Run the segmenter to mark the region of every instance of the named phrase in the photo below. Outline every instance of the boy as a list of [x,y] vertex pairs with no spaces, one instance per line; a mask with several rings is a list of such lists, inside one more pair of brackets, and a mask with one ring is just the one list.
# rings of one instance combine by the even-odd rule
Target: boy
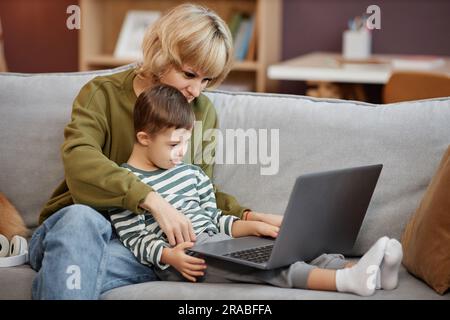
[[[354,293],[365,296],[373,294],[379,269],[381,265],[381,287],[388,288],[397,286],[398,270],[401,260],[401,248],[396,240],[385,237],[379,239],[357,264],[352,266],[340,255],[323,254],[308,264],[304,262],[297,262],[287,267],[266,271],[208,258],[208,271],[204,260],[194,255],[190,255],[184,252],[193,246],[193,242],[186,242],[170,247],[166,236],[151,214],[146,213],[139,215],[127,210],[111,214],[112,222],[121,240],[134,254],[141,263],[154,266],[159,279],[173,281],[182,281],[183,277],[193,282],[199,280],[207,282],[231,282],[264,283],[282,287],[305,288],[323,290],[334,290]],[[186,152],[195,119],[194,112],[185,97],[175,88],[165,85],[158,85],[149,90],[145,91],[139,96],[134,109],[134,120],[136,139],[131,156],[123,166],[153,188],[161,196],[187,217],[191,221],[198,243],[224,240],[230,237],[239,237],[251,235],[277,237],[278,227],[259,221],[243,221],[234,216],[225,216],[217,209],[213,187],[208,177],[198,166],[182,164],[182,159]],[[383,258],[390,257],[382,264]],[[376,270],[372,274],[365,271]]]

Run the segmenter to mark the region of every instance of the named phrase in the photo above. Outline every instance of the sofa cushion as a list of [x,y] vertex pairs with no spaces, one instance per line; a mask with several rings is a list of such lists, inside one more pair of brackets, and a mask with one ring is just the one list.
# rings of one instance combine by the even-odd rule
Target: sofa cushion
[[402,242],[404,250],[404,254],[403,263],[411,273],[427,282],[436,292],[442,294],[449,289],[450,285],[450,147],[449,147],[441,162],[439,167],[428,188],[419,206],[407,225],[402,237]]
[[36,273],[28,264],[20,266],[12,267],[6,267],[0,268],[0,300],[10,299],[19,300],[27,300],[31,299],[32,295],[32,282],[36,274]]
[[[283,213],[296,177],[302,174],[342,168],[380,163],[384,166],[361,229],[354,247],[347,255],[362,255],[380,237],[386,235],[400,240],[402,230],[411,215],[417,207],[450,140],[450,97],[386,105],[377,105],[339,100],[316,99],[299,96],[215,92],[208,94],[218,110],[223,139],[218,139],[218,161],[226,143],[228,151],[234,143],[226,135],[232,136],[230,129],[240,128],[259,136],[262,143],[267,139],[270,152],[270,130],[279,130],[279,143],[272,143],[272,152],[279,150],[279,164],[275,156],[272,166],[273,175],[262,175],[261,167],[269,171],[270,165],[265,163],[265,158],[258,156],[257,164],[249,164],[249,146],[246,151],[246,164],[224,164],[216,166],[215,181],[223,190],[237,196],[241,203],[257,211]],[[235,153],[237,148],[234,142]]]
[[73,100],[84,84],[94,77],[120,71],[130,66],[126,66],[115,69],[90,72],[56,73],[34,74],[0,73],[0,127],[2,140],[0,146],[0,162],[2,166],[0,173],[0,189],[22,215],[28,227],[33,228],[37,226],[39,213],[54,190],[62,180],[64,176],[60,153],[60,147],[63,141],[63,129],[70,119]]
[[[402,266],[399,273],[399,285],[397,289],[391,291],[377,290],[372,297],[361,297],[353,294],[308,290],[278,288],[271,286],[247,284],[213,284],[168,282],[162,281],[150,282],[116,288],[105,293],[100,297],[104,299],[141,299],[170,300],[201,299],[208,300],[213,299],[236,300],[268,300],[281,299],[285,300],[296,299],[312,299],[316,300],[323,299],[385,299],[389,300],[396,299],[417,299],[434,300],[441,299],[450,300],[450,293],[441,296],[432,290],[423,282],[409,274]],[[30,299],[32,282],[36,274],[28,265],[18,267],[6,268],[0,268],[0,300],[9,299]]]

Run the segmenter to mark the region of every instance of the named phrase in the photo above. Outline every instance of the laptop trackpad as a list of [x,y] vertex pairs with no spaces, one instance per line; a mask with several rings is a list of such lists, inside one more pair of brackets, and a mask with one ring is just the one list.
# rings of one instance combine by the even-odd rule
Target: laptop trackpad
[[248,237],[234,238],[232,239],[215,242],[208,243],[204,244],[196,245],[190,250],[192,251],[206,254],[208,253],[216,255],[222,255],[233,252],[244,250],[267,245],[274,243],[274,239],[250,236]]

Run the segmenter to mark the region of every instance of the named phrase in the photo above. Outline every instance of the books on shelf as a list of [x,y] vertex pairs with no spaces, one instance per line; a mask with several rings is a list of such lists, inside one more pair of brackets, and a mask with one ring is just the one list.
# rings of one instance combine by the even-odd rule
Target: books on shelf
[[437,68],[441,66],[445,65],[445,61],[442,57],[432,56],[412,55],[414,56],[407,56],[399,58],[394,58],[391,62],[391,64],[394,69],[413,70],[429,70]]
[[232,17],[229,23],[229,27],[233,37],[234,47],[234,56],[237,61],[250,60],[255,60],[256,46],[256,32],[255,27],[256,27],[254,14],[248,14],[241,12],[236,12]]
[[258,24],[257,17],[256,15],[253,19],[253,25],[252,32],[249,45],[247,52],[246,60],[252,61],[256,61],[257,60],[256,51],[257,53],[256,47],[257,49],[257,40]]

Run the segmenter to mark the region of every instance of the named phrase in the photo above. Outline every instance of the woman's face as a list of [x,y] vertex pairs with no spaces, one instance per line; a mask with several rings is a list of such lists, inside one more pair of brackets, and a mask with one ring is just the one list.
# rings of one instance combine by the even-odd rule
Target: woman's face
[[186,98],[190,102],[200,95],[200,94],[206,87],[211,78],[203,74],[199,71],[194,69],[187,65],[183,65],[181,69],[176,68],[172,67],[161,77],[160,82],[164,84],[172,86],[178,89]]

